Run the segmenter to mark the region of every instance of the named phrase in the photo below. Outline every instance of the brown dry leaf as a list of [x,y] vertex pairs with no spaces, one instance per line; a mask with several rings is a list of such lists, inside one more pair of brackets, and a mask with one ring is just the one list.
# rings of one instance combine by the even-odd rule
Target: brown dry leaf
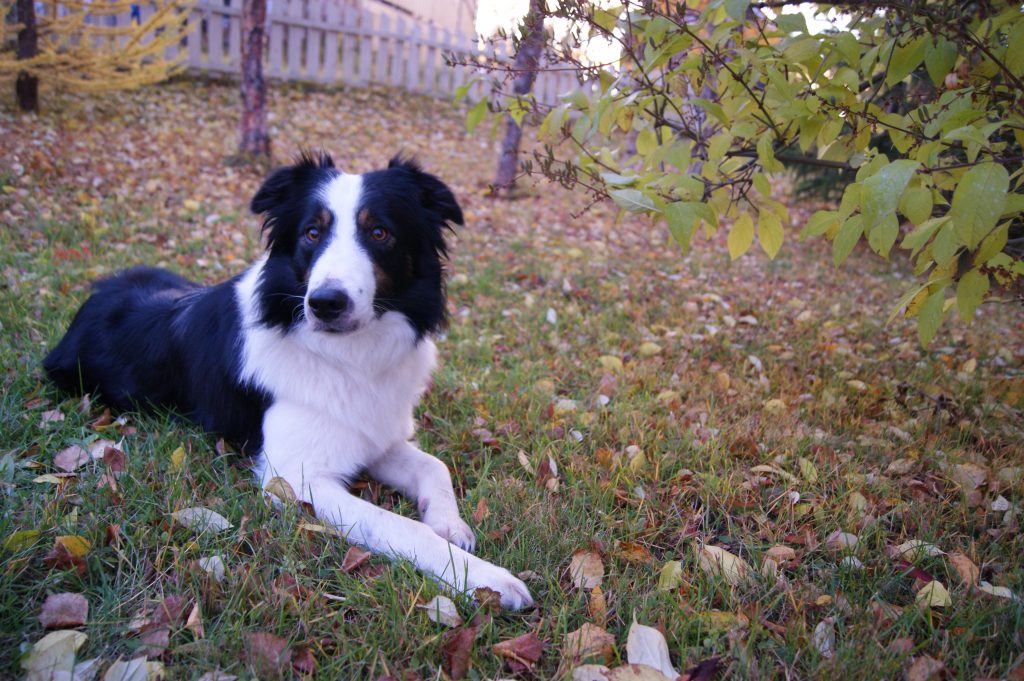
[[92,544],[86,539],[79,535],[61,535],[55,538],[55,544],[62,545],[71,554],[78,557],[83,557],[88,554]]
[[933,544],[914,539],[915,540],[909,540],[892,549],[892,557],[910,561],[915,560],[923,556],[934,557],[945,555],[943,551]]
[[710,545],[703,545],[698,548],[698,559],[700,567],[708,574],[714,576],[720,576],[733,586],[749,578],[752,574],[752,569],[744,560],[721,547]]
[[482,523],[490,514],[486,498],[481,497],[471,515],[473,521],[477,524]]
[[59,593],[48,596],[41,609],[39,620],[43,627],[49,629],[56,629],[79,626],[87,622],[88,612],[88,601],[83,595],[76,593]]
[[39,426],[41,428],[45,428],[48,423],[65,421],[65,415],[58,409],[54,409],[41,412]]
[[80,556],[75,555],[69,551],[65,545],[56,541],[54,546],[46,555],[43,559],[44,564],[52,568],[63,569],[74,568],[79,575],[84,576],[87,570],[85,560]]
[[768,549],[765,553],[766,558],[769,558],[775,561],[776,563],[781,564],[796,560],[797,555],[795,550],[789,546],[781,545],[777,545]]
[[604,575],[604,567],[603,562],[599,554],[592,550],[579,550],[574,553],[571,559],[569,567],[569,575],[574,585],[581,589],[590,589],[601,585]]
[[279,677],[290,665],[292,653],[285,639],[268,632],[254,632],[245,634],[246,646],[246,660],[260,678],[272,678]]
[[104,446],[102,461],[116,478],[124,471],[126,459],[125,454],[119,449],[113,446]]
[[309,646],[300,644],[293,647],[291,663],[293,669],[304,675],[310,675],[314,673],[316,668],[316,660],[311,648]]
[[653,564],[656,561],[650,551],[644,546],[636,542],[625,541],[619,544],[618,553],[622,558],[628,562],[637,563],[647,565]]
[[205,630],[203,625],[199,603],[197,601],[193,606],[186,620],[185,628],[192,632],[195,639],[199,640],[205,638]]
[[238,677],[235,675],[228,674],[219,670],[214,670],[206,673],[199,677],[196,681],[236,681]]
[[343,559],[341,569],[342,573],[349,574],[361,566],[372,556],[371,552],[356,546],[350,546],[347,550]]
[[571,677],[572,681],[608,681],[611,671],[607,666],[598,664],[585,664],[577,667],[572,670]]
[[294,503],[297,498],[292,486],[283,478],[274,476],[270,479],[264,487],[264,491],[272,495],[282,502],[289,503]]
[[569,663],[575,665],[593,658],[598,658],[607,664],[612,660],[614,653],[615,637],[602,628],[590,623],[584,623],[580,628],[567,634],[562,650],[563,659]]
[[836,637],[834,623],[834,618],[828,617],[817,624],[813,632],[812,640],[815,647],[821,655],[827,659],[831,659],[835,655]]
[[907,681],[933,681],[942,677],[945,671],[945,667],[944,663],[927,655],[923,654],[916,658],[907,670]]
[[442,648],[443,662],[443,667],[445,671],[452,679],[457,680],[465,677],[470,667],[471,657],[476,638],[477,630],[476,626],[468,626],[448,630],[443,637],[444,643]]
[[969,492],[978,488],[986,482],[988,475],[988,470],[980,465],[973,463],[964,463],[953,466],[948,472],[950,479],[960,487],[965,492]]
[[680,676],[677,681],[712,681],[723,666],[723,661],[721,657],[716,656],[703,660]]
[[590,593],[588,601],[588,610],[590,615],[594,622],[600,626],[605,626],[607,621],[607,602],[601,587],[597,585]]
[[964,554],[960,552],[952,552],[947,556],[950,562],[965,585],[971,586],[976,585],[980,576],[980,571],[977,565],[969,558]]
[[644,665],[652,668],[670,679],[674,679],[678,674],[672,665],[666,641],[663,634],[657,629],[640,624],[634,619],[627,636],[626,648],[627,660],[630,665]]
[[54,466],[66,472],[73,472],[90,460],[89,452],[79,445],[72,445],[58,452],[54,457]]
[[500,642],[492,647],[494,654],[505,659],[508,666],[515,673],[529,672],[542,655],[545,644],[534,633],[530,632],[509,640]]

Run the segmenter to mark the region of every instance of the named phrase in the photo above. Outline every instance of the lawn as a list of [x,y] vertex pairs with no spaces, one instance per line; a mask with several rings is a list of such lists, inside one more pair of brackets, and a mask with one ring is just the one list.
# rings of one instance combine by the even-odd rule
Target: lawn
[[[450,465],[480,555],[525,576],[538,608],[520,613],[495,612],[462,596],[453,599],[464,624],[450,629],[421,607],[440,592],[407,565],[361,556],[296,505],[275,506],[259,491],[238,454],[170,415],[108,414],[100,403],[60,397],[44,380],[39,365],[89,291],[89,280],[132,264],[157,264],[210,283],[241,271],[259,252],[259,224],[246,208],[263,171],[225,163],[234,147],[237,97],[234,86],[185,80],[117,96],[53,96],[42,116],[19,116],[7,98],[0,107],[0,358],[3,368],[0,424],[0,678],[16,677],[53,616],[50,594],[80,593],[88,603],[78,661],[92,659],[101,679],[112,662],[146,656],[174,679],[192,679],[216,670],[242,678],[305,675],[320,678],[556,678],[583,661],[618,667],[629,659],[627,636],[635,620],[663,633],[674,669],[714,678],[1024,678],[1024,544],[1019,531],[1024,474],[1024,312],[1012,305],[986,305],[972,326],[949,321],[928,350],[919,348],[913,323],[885,317],[910,280],[908,265],[859,251],[838,271],[820,242],[798,243],[794,225],[777,260],[753,252],[730,264],[721,233],[682,256],[664,226],[626,217],[551,185],[529,185],[516,201],[494,201],[485,195],[497,152],[486,131],[466,134],[460,110],[435,100],[374,90],[279,88],[272,93],[275,159],[286,162],[303,147],[328,149],[344,170],[369,171],[404,150],[452,185],[468,220],[454,238],[449,282],[451,326],[438,343],[443,362],[418,413],[420,444]],[[214,510],[231,524],[224,532],[190,530],[174,514],[193,506]],[[573,634],[587,623],[610,634],[585,660],[573,659]],[[360,483],[359,494],[410,516],[413,505],[372,483]],[[789,197],[793,219],[807,219],[815,200]],[[76,445],[98,456],[75,468]]]

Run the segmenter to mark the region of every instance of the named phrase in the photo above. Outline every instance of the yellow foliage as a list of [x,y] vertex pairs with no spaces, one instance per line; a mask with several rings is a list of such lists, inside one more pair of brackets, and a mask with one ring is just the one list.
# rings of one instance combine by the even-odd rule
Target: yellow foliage
[[[195,25],[187,22],[193,0],[106,0],[102,2],[75,0],[43,0],[37,3],[38,54],[33,58],[18,60],[12,48],[0,52],[0,78],[11,77],[22,71],[74,90],[95,92],[134,88],[164,80],[179,69],[185,51],[177,46]],[[0,45],[10,48],[21,25],[4,25],[0,21]],[[7,16],[16,0],[0,0],[0,11]],[[130,19],[133,5],[140,5],[141,15],[135,20]],[[177,55],[168,59],[167,52]]]

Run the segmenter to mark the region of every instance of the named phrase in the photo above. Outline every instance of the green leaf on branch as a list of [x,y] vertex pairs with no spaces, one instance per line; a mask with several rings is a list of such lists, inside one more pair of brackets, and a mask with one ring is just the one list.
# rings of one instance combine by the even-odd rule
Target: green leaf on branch
[[931,190],[925,187],[909,187],[904,192],[899,202],[899,211],[915,225],[920,225],[931,217],[933,206],[933,198]]
[[877,254],[887,258],[890,251],[898,236],[899,230],[899,223],[895,213],[890,213],[877,224],[870,228],[867,234],[867,238],[869,245]]
[[998,227],[983,240],[973,259],[973,263],[975,266],[984,264],[1003,250],[1008,240],[1008,234],[1010,223],[1008,222]]
[[919,165],[916,161],[898,160],[882,168],[873,175],[861,183],[861,210],[869,233],[874,230],[875,226],[887,221],[889,216],[894,217],[901,196]]
[[960,246],[960,242],[958,238],[954,223],[950,220],[940,228],[932,245],[932,255],[936,263],[940,266],[944,266],[948,265],[956,254]]
[[951,72],[956,63],[957,57],[957,49],[954,43],[947,40],[942,36],[932,41],[928,41],[924,58],[926,69],[934,85],[938,87],[942,87],[946,75]]
[[781,247],[784,239],[784,231],[779,217],[773,213],[762,211],[760,214],[757,229],[758,239],[762,248],[769,258],[774,259]]
[[950,212],[957,234],[962,242],[971,250],[976,248],[995,226],[1002,213],[1007,200],[1007,193],[1009,189],[1009,173],[1002,165],[994,163],[985,163],[973,167],[962,177],[954,192]]
[[976,309],[983,301],[990,284],[988,275],[981,272],[977,269],[972,269],[963,275],[957,283],[956,296],[960,317],[964,321],[970,321],[973,317]]
[[838,225],[840,217],[836,211],[822,210],[814,213],[808,221],[800,234],[801,239],[811,236],[818,236],[825,235]]
[[926,347],[934,337],[943,319],[945,311],[945,300],[944,287],[929,296],[921,307],[918,314],[918,331],[919,341],[922,347]]
[[754,235],[754,228],[753,221],[749,213],[743,213],[735,221],[730,230],[727,240],[728,249],[732,260],[735,260],[747,252],[752,244]]
[[689,250],[691,240],[697,226],[698,218],[695,202],[676,202],[665,206],[664,213],[670,232],[685,253]]
[[862,235],[864,230],[864,221],[862,215],[856,215],[847,219],[840,228],[838,233],[833,241],[833,258],[835,266],[838,266],[844,262],[850,254]]
[[737,21],[744,21],[750,2],[750,0],[726,0],[725,3],[726,11],[731,18]]
[[657,207],[653,200],[641,191],[636,189],[620,189],[610,191],[609,194],[614,202],[626,211],[637,213],[654,211],[658,211]]
[[486,116],[488,111],[488,100],[484,97],[468,111],[466,118],[466,127],[468,132],[473,132],[477,126],[481,123]]
[[919,66],[924,59],[927,45],[931,42],[931,38],[923,36],[907,40],[901,45],[895,46],[886,77],[886,84],[890,86],[904,79]]
[[937,230],[950,221],[949,216],[941,216],[943,217],[932,218],[923,222],[912,231],[905,236],[901,244],[901,248],[910,250],[913,257],[931,238]]

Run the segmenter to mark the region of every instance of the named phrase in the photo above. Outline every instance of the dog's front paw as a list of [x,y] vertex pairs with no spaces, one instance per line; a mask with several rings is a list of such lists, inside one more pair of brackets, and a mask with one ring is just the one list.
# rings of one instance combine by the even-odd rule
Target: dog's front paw
[[475,547],[475,536],[471,528],[457,515],[450,514],[438,515],[428,513],[423,518],[423,522],[427,525],[438,535],[467,552],[472,552]]
[[528,588],[524,582],[505,569],[493,564],[481,561],[482,565],[475,565],[468,572],[466,582],[466,591],[471,594],[478,588],[485,587],[500,593],[500,602],[503,607],[513,610],[519,610],[533,605],[533,600]]

